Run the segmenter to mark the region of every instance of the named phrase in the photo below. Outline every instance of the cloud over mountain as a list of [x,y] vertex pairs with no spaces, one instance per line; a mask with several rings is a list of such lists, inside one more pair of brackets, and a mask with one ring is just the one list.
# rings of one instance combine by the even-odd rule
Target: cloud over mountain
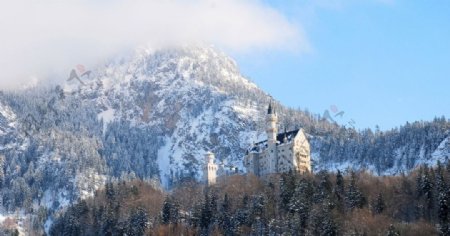
[[0,88],[16,87],[28,82],[32,76],[39,78],[50,75],[61,77],[66,74],[77,64],[93,65],[116,53],[141,45],[149,45],[153,48],[159,48],[182,44],[213,44],[228,50],[240,52],[247,52],[255,50],[296,50],[300,52],[308,49],[308,43],[299,25],[292,22],[275,9],[255,0],[178,0],[166,1],[122,0],[104,1],[70,0],[62,2],[54,0],[32,1],[19,0],[17,1],[2,1],[0,9],[0,30],[2,34],[2,42],[0,46],[0,64],[2,68],[0,75]]

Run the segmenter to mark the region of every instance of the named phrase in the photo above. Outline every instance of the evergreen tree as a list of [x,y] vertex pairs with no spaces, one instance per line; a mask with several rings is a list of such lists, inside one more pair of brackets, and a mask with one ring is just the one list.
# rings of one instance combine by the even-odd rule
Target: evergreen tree
[[171,213],[173,212],[172,208],[172,204],[169,196],[166,196],[166,198],[163,204],[162,215],[162,222],[163,224],[167,224],[171,223],[172,218]]
[[400,236],[400,235],[399,231],[395,228],[393,224],[391,224],[388,229],[386,235],[387,236]]
[[233,235],[234,229],[232,222],[231,215],[231,201],[227,194],[225,194],[222,204],[220,205],[219,216],[219,225],[225,235]]
[[252,235],[265,235],[265,225],[261,219],[259,218],[258,217],[252,225],[251,229]]
[[443,172],[441,168],[440,163],[438,163],[438,166],[436,170],[436,182],[438,205],[438,210],[439,230],[442,236],[443,235],[449,235],[449,216],[448,193],[448,189],[447,185],[443,176]]
[[127,229],[127,235],[144,235],[144,233],[147,227],[148,223],[148,218],[147,214],[144,209],[140,208],[137,209],[137,210],[133,212],[129,220],[128,226]]
[[338,201],[342,201],[344,197],[345,193],[344,189],[345,189],[344,179],[340,171],[340,170],[337,171],[336,180],[336,184],[335,189],[334,191]]
[[385,207],[385,205],[383,197],[381,193],[378,193],[377,197],[374,200],[372,204],[372,212],[375,214],[380,214],[384,211]]
[[432,214],[434,207],[433,202],[434,204],[434,198],[433,191],[434,187],[433,184],[432,177],[430,174],[429,168],[426,165],[423,170],[423,173],[421,177],[420,188],[420,192],[421,192],[424,203],[425,206],[423,211],[423,215],[426,219],[430,220],[432,216]]
[[261,218],[263,215],[265,207],[265,201],[263,196],[261,195],[257,195],[259,196],[255,196],[252,200],[252,205],[251,212],[252,218],[259,217],[257,218]]
[[281,200],[280,204],[280,208],[286,212],[289,211],[289,204],[294,193],[295,189],[295,179],[294,175],[291,170],[290,172],[281,174],[280,185],[280,200]]
[[211,192],[210,195],[209,200],[210,198],[209,204],[209,208],[211,213],[210,220],[210,224],[215,224],[217,222],[218,210],[217,204],[218,200],[217,199],[217,195],[215,193]]
[[289,212],[291,213],[293,221],[292,226],[293,231],[297,231],[300,235],[304,235],[306,227],[308,223],[309,215],[312,204],[313,189],[311,184],[305,179],[301,179],[298,185],[295,190],[294,196],[293,196],[289,205]]
[[319,183],[317,188],[315,188],[314,198],[314,202],[316,203],[320,203],[324,202],[324,200],[329,198],[330,196],[332,185],[329,179],[329,175],[327,171],[322,171],[317,174],[320,179],[319,178]]
[[236,219],[239,226],[245,225],[250,227],[252,223],[250,207],[250,202],[249,197],[247,194],[243,196],[242,203],[242,207],[239,208],[236,212]]
[[102,227],[102,234],[105,235],[113,235],[114,231],[116,230],[117,220],[117,215],[116,215],[111,207],[107,207],[105,210],[104,215],[102,221],[103,222]]
[[106,183],[105,188],[106,191],[105,192],[106,195],[108,200],[113,201],[115,197],[115,195],[114,186],[112,182],[108,182],[110,183]]
[[345,195],[345,201],[348,209],[352,210],[356,208],[362,208],[365,203],[365,199],[363,195],[359,189],[356,184],[356,176],[354,172],[351,172],[350,181],[347,191]]
[[172,223],[174,224],[178,223],[179,217],[179,205],[172,197],[168,196],[167,196],[163,204],[162,212],[161,217],[162,215],[162,223],[164,224],[168,224]]
[[200,226],[204,233],[206,230],[206,233],[211,222],[211,218],[212,216],[210,200],[209,195],[210,194],[206,193],[205,192],[204,199],[201,210],[200,221]]
[[333,236],[338,234],[337,227],[336,223],[334,221],[329,208],[326,206],[330,205],[328,203],[324,203],[319,209],[316,209],[312,212],[311,229],[313,235],[328,236]]
[[418,200],[423,194],[422,187],[423,168],[423,166],[420,166],[419,169],[418,174],[416,178],[416,196]]

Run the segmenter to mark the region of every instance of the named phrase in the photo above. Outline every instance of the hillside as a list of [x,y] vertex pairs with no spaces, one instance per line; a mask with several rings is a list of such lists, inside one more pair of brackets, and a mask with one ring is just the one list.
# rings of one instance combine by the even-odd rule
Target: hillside
[[94,197],[70,207],[67,212],[59,217],[50,231],[50,235],[97,235],[109,233],[113,235],[294,235],[409,235],[449,235],[448,192],[449,168],[441,165],[436,169],[424,167],[407,175],[399,176],[375,176],[362,172],[352,172],[347,175],[322,171],[314,175],[307,174],[301,175],[289,173],[262,180],[252,175],[237,175],[221,179],[216,185],[209,187],[188,181],[176,186],[171,192],[163,192],[145,183],[137,181],[125,183],[109,184]]
[[[94,191],[110,180],[131,180],[136,178],[161,183],[167,189],[179,180],[189,178],[200,179],[203,160],[203,153],[213,151],[224,169],[237,167],[240,172],[245,172],[241,158],[251,143],[265,138],[264,117],[267,105],[271,97],[242,75],[234,61],[221,52],[209,47],[186,47],[163,50],[139,49],[133,54],[114,59],[104,65],[92,69],[92,74],[80,78],[81,82],[73,80],[61,85],[48,87],[44,86],[0,94],[0,152],[4,157],[1,162],[3,172],[0,176],[3,212],[22,209],[23,217],[40,209],[48,210],[50,215],[79,200],[93,195]],[[432,165],[438,160],[445,162],[450,155],[450,123],[444,117],[428,122],[418,121],[386,132],[366,130],[359,131],[337,125],[307,111],[287,108],[276,102],[280,120],[280,128],[292,129],[302,127],[310,139],[315,171],[323,170],[366,169],[378,175],[395,175],[409,171],[424,163]],[[51,224],[51,216],[46,223]]]

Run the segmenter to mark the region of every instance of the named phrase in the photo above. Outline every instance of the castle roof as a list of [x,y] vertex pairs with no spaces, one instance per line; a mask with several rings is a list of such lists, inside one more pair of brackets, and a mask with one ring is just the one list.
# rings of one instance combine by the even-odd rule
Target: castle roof
[[[277,135],[277,144],[282,144],[284,141],[285,136],[288,142],[292,141],[297,135],[300,130],[301,129],[297,129],[291,131],[279,133]],[[254,144],[253,147],[251,147],[250,151],[254,152],[258,152],[264,150],[267,146],[267,140],[263,140]]]

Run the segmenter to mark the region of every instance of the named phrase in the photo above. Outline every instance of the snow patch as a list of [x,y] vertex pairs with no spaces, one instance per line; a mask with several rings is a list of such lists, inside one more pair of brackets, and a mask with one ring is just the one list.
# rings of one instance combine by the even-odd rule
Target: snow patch
[[165,145],[158,150],[157,162],[160,170],[160,177],[162,185],[165,189],[169,187],[169,182],[171,177],[170,166],[170,158],[171,148],[172,144],[170,138],[166,137],[165,136],[164,141]]
[[103,111],[98,114],[97,119],[99,120],[103,120],[103,133],[105,133],[107,126],[108,123],[112,122],[115,118],[114,113],[115,115],[115,110],[110,108],[108,109]]

